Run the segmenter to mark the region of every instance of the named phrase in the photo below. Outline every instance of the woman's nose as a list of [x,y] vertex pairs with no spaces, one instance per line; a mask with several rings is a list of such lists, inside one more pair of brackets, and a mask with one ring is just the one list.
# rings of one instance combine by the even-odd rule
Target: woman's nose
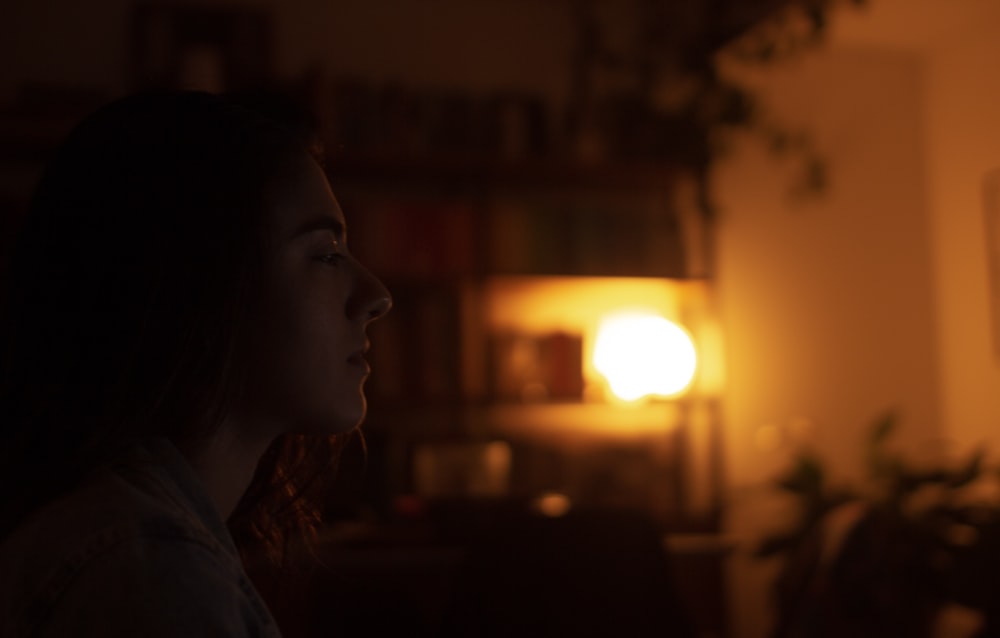
[[373,321],[385,315],[392,308],[392,297],[388,290],[381,281],[376,278],[376,280],[380,293],[372,304],[368,314],[368,320]]
[[372,273],[362,265],[358,263],[358,283],[354,297],[354,307],[350,315],[366,322],[371,322],[385,315],[392,308],[392,298],[390,293],[383,283]]

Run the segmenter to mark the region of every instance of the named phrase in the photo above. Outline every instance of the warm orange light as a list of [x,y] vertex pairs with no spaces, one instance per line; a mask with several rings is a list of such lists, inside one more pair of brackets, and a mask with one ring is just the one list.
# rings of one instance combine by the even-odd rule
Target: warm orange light
[[567,514],[572,506],[570,499],[564,494],[553,492],[548,492],[540,495],[532,502],[532,507],[540,514],[553,518],[561,517]]
[[691,338],[685,330],[661,316],[645,314],[624,314],[610,317],[602,322],[598,329],[593,356],[594,367],[606,378],[612,392],[622,400],[633,401],[651,395],[670,397],[683,392],[693,380],[697,362],[696,352]]

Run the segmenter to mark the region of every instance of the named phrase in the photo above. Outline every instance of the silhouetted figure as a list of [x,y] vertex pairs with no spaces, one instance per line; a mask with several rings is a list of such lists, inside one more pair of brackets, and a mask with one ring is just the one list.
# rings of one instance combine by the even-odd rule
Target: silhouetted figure
[[80,125],[55,155],[37,190],[10,263],[0,325],[0,623],[1,636],[276,636],[276,625],[244,573],[237,546],[280,558],[290,537],[315,523],[317,475],[332,462],[338,437],[353,430],[365,415],[366,327],[391,305],[387,290],[347,252],[345,221],[304,129],[275,111],[205,94],[178,92],[132,96],[103,108]]

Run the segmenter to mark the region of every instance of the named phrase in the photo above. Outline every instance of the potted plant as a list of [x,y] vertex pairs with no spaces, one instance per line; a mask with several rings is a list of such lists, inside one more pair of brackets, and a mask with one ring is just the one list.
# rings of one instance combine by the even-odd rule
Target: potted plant
[[756,550],[758,558],[783,556],[784,561],[773,586],[778,618],[772,633],[773,638],[872,637],[876,636],[921,637],[934,635],[943,611],[962,608],[977,619],[976,637],[1000,635],[1000,589],[995,585],[1000,571],[1000,502],[969,499],[977,482],[989,478],[980,448],[956,467],[919,468],[885,445],[898,423],[894,414],[888,414],[875,421],[865,446],[869,477],[862,489],[832,488],[822,461],[810,453],[800,453],[776,486],[796,499],[796,517],[790,526],[762,540]]

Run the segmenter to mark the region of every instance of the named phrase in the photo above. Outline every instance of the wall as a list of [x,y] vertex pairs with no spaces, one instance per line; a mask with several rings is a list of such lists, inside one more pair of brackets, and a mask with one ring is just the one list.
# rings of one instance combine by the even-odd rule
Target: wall
[[994,454],[1000,449],[1000,350],[995,350],[994,339],[1000,339],[991,328],[992,314],[1000,308],[991,308],[983,204],[983,178],[989,171],[1000,169],[1000,118],[996,117],[1000,101],[1000,79],[995,71],[1000,65],[1000,43],[995,36],[1000,23],[1000,5],[983,1],[983,19],[975,27],[943,34],[934,44],[928,60],[929,78],[927,130],[933,228],[935,239],[935,283],[939,305],[943,401],[946,427],[955,439],[966,444],[983,441],[990,443]]
[[[845,12],[835,21],[829,49],[766,79],[774,108],[817,129],[834,162],[834,192],[829,200],[813,205],[785,202],[763,151],[748,145],[721,174],[719,190],[728,204],[720,229],[720,287],[729,330],[731,477],[736,503],[730,525],[740,539],[754,538],[768,516],[782,513],[783,502],[762,496],[756,486],[782,464],[783,452],[765,453],[759,446],[774,447],[773,430],[761,425],[785,423],[794,437],[812,439],[845,475],[858,471],[858,457],[852,455],[869,413],[890,402],[904,408],[905,445],[920,454],[933,442],[939,454],[951,458],[985,441],[996,450],[1000,441],[1000,361],[995,353],[983,205],[983,176],[1000,166],[1000,81],[994,72],[1000,62],[1000,5],[990,0],[876,0],[864,10]],[[762,635],[766,593],[755,587],[766,582],[768,568],[739,557],[735,562],[734,596],[741,637]]]
[[[239,1],[212,0],[203,4],[263,6],[274,11],[276,69],[283,77],[295,77],[317,63],[329,74],[353,73],[378,81],[406,82],[422,86],[457,87],[478,90],[511,89],[537,90],[561,102],[568,87],[567,70],[575,43],[568,3],[491,0],[471,2],[398,0],[323,2],[315,0],[273,0]],[[0,8],[0,54],[11,63],[0,66],[0,100],[8,99],[23,81],[92,86],[117,94],[127,90],[128,33],[132,3],[127,0],[100,0],[80,3],[73,0],[7,0]]]
[[728,350],[727,438],[731,497],[730,528],[739,543],[734,560],[732,588],[739,637],[764,636],[770,569],[749,557],[753,542],[784,519],[786,504],[762,486],[787,464],[791,451],[801,444],[813,447],[829,462],[836,480],[851,481],[862,475],[863,440],[873,419],[888,409],[897,409],[903,421],[898,443],[924,459],[932,455],[941,438],[931,256],[923,140],[925,73],[921,60],[912,54],[871,47],[839,46],[815,52],[766,74],[749,74],[748,79],[760,87],[773,114],[789,125],[807,127],[827,160],[830,172],[829,191],[817,199],[791,197],[795,163],[772,158],[759,142],[745,138],[717,173],[716,188],[723,210],[718,226],[718,287]]
[[841,16],[836,35],[841,42],[876,44],[914,53],[921,59],[925,69],[924,112],[925,161],[929,202],[941,385],[943,425],[956,447],[967,447],[985,441],[997,449],[1000,435],[1000,358],[994,355],[994,336],[990,327],[993,311],[990,306],[983,204],[983,177],[1000,166],[1000,125],[995,114],[1000,98],[1000,81],[994,72],[1000,59],[1000,43],[994,37],[1000,25],[1000,5],[992,0],[954,0],[946,4],[934,0],[877,0],[867,11]]
[[0,55],[5,62],[0,67],[0,102],[10,100],[23,82],[39,82],[60,85],[93,87],[118,94],[124,89],[127,15],[128,0],[101,0],[97,2],[74,2],[70,0],[6,0],[0,7]]

